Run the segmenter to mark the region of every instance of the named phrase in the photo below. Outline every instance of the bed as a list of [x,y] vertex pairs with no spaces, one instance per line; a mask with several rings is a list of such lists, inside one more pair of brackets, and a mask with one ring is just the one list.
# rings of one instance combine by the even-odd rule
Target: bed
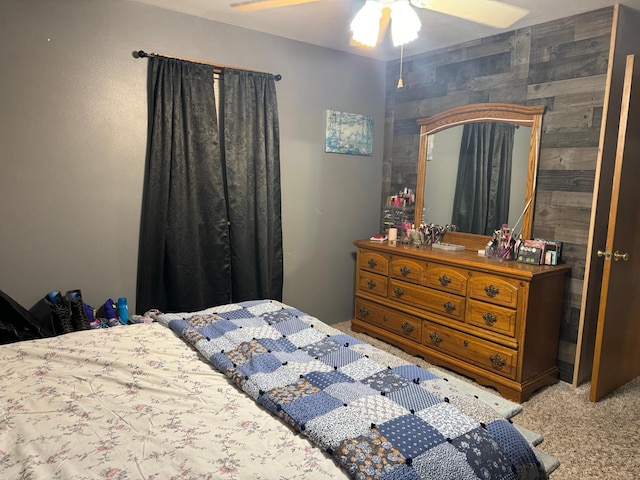
[[75,332],[55,337],[0,346],[0,478],[5,479],[313,479],[543,479],[547,477],[531,446],[510,422],[475,397],[450,388],[442,378],[343,333],[293,307],[271,299],[218,306],[199,312],[159,314],[152,323]]

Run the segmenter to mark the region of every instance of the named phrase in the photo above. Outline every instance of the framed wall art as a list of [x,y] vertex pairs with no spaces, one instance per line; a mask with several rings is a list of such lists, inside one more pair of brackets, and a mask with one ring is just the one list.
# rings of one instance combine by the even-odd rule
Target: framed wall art
[[369,116],[358,114],[341,112],[332,110],[326,110],[326,121],[325,152],[368,156],[372,156],[373,144],[373,119]]

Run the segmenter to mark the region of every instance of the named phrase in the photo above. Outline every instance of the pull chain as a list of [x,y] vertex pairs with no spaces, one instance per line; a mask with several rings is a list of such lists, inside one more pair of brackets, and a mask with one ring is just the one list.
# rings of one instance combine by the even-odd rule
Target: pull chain
[[403,87],[402,70],[403,72],[403,43],[401,46],[400,65],[400,74],[399,79],[397,85],[397,89],[402,89]]

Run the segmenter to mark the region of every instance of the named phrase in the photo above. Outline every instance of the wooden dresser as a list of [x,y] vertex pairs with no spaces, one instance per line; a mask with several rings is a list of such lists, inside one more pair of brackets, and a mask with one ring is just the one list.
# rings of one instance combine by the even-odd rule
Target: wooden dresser
[[363,332],[397,346],[410,354],[420,356],[432,364],[446,367],[472,378],[481,384],[494,387],[506,398],[519,402],[526,401],[537,388],[558,382],[557,355],[564,286],[569,267],[565,265],[551,266],[530,265],[513,261],[501,261],[478,255],[477,250],[447,251],[425,246],[418,247],[394,242],[390,244],[364,240],[354,241],[357,251],[355,317],[351,322],[354,332]]

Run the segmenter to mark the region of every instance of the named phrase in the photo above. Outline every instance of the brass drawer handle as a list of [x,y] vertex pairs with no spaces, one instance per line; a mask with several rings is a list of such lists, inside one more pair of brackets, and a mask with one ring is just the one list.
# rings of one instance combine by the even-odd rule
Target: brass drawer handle
[[407,322],[403,322],[401,326],[404,332],[404,333],[408,335],[412,333],[414,329],[413,325]]
[[362,316],[367,317],[369,314],[369,312],[365,307],[361,306],[359,310]]
[[438,345],[443,340],[441,336],[436,332],[431,332],[429,335],[429,337],[432,343],[436,345]]
[[402,297],[404,294],[405,293],[401,288],[397,287],[395,288],[394,289],[394,295],[398,298]]
[[445,275],[444,274],[438,278],[441,285],[446,287],[447,286],[451,283],[451,279]]
[[456,310],[456,306],[452,303],[448,301],[442,305],[447,313],[451,313]]
[[492,367],[498,370],[501,370],[504,365],[506,364],[506,360],[502,358],[499,354],[493,354],[495,355],[490,355],[490,359]]
[[489,285],[484,287],[484,289],[487,295],[492,298],[499,294],[499,289],[492,285]]
[[482,315],[482,317],[487,325],[492,326],[497,320],[496,316],[488,312]]
[[372,258],[368,260],[368,264],[370,268],[375,268],[377,266],[377,262]]
[[377,283],[373,280],[369,280],[367,284],[370,289],[375,289],[377,285]]
[[400,274],[401,272],[402,276],[406,276],[405,277],[409,275],[411,271],[408,267],[404,266],[403,265],[400,269]]

